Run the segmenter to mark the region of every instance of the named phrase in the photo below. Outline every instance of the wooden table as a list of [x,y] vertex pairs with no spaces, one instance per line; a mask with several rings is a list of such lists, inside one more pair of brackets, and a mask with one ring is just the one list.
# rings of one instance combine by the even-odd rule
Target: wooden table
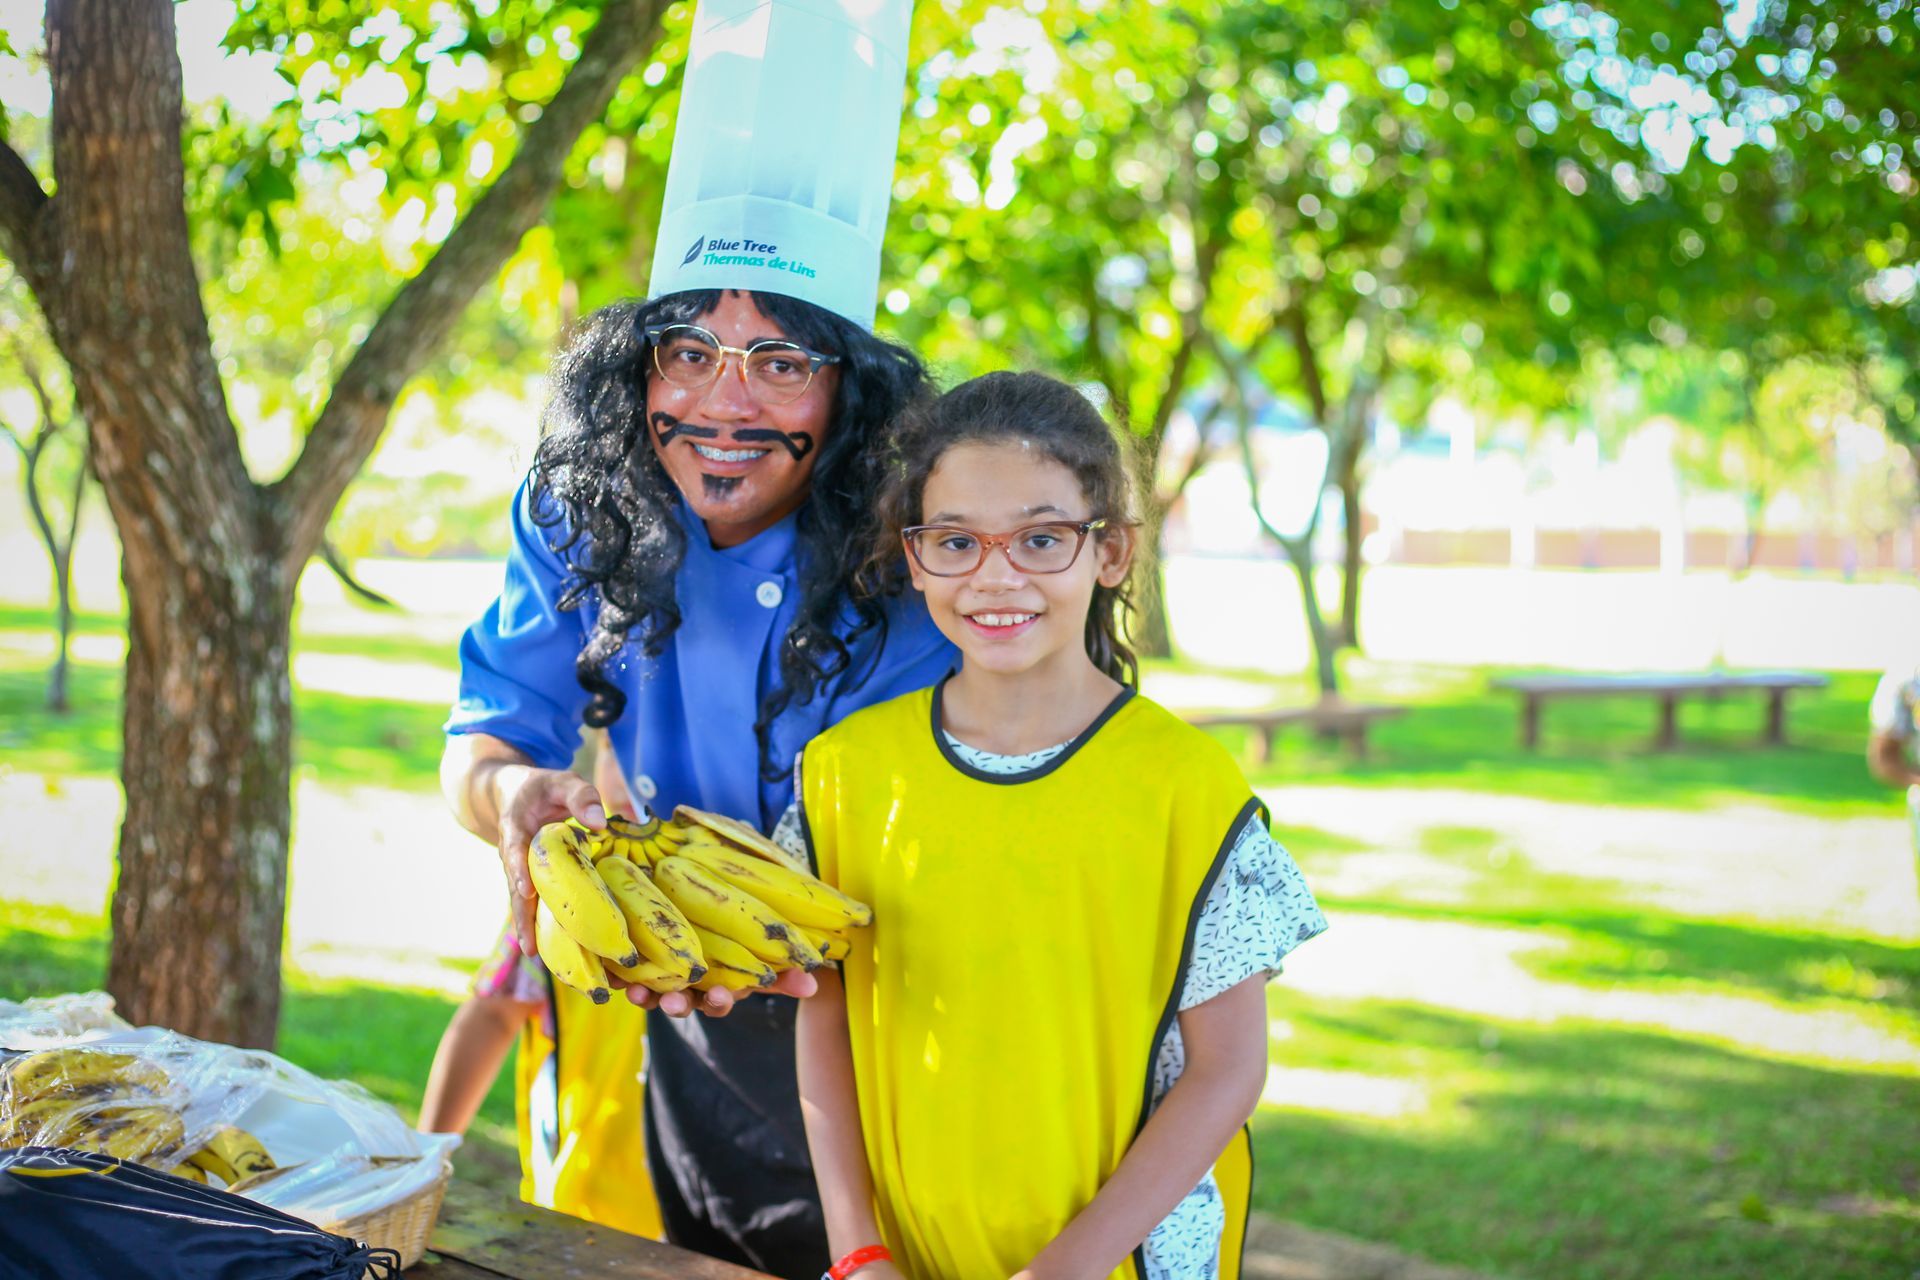
[[772,1280],[760,1273],[526,1204],[464,1182],[456,1175],[449,1188],[425,1259],[403,1273],[408,1280]]
[[1365,759],[1367,752],[1367,734],[1372,722],[1404,714],[1406,707],[1397,705],[1357,703],[1331,696],[1311,705],[1248,711],[1212,713],[1187,716],[1188,722],[1200,728],[1241,726],[1257,730],[1253,751],[1254,763],[1262,763],[1271,758],[1279,731],[1292,725],[1305,725],[1323,734],[1344,738],[1356,759]]
[[1792,671],[1765,671],[1757,672],[1713,672],[1678,674],[1570,675],[1515,676],[1494,679],[1491,686],[1515,692],[1522,700],[1520,739],[1527,750],[1538,750],[1542,705],[1555,698],[1607,696],[1643,696],[1659,699],[1661,723],[1654,745],[1658,749],[1670,749],[1677,745],[1677,704],[1684,697],[1716,698],[1731,692],[1762,692],[1768,703],[1762,740],[1775,746],[1785,742],[1785,697],[1790,690],[1825,688],[1829,681],[1822,675]]

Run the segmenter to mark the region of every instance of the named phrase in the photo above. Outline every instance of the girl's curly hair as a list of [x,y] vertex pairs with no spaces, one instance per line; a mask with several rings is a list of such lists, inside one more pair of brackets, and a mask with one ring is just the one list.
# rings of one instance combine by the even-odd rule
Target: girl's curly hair
[[[582,717],[587,727],[606,728],[622,715],[627,697],[606,674],[636,627],[643,653],[658,656],[682,620],[673,584],[684,555],[686,534],[677,516],[678,491],[657,459],[647,433],[646,376],[650,360],[644,330],[653,325],[696,322],[721,302],[721,291],[692,291],[604,307],[581,322],[555,360],[532,473],[532,508],[536,523],[560,531],[554,546],[571,571],[558,607],[569,609],[597,600],[597,621],[576,663],[576,678],[592,697]],[[925,368],[913,354],[824,309],[775,293],[745,293],[789,338],[815,351],[842,357],[829,430],[812,472],[809,499],[798,509],[796,558],[801,582],[800,611],[779,649],[780,683],[761,704],[755,728],[765,773],[774,778],[785,771],[769,758],[769,726],[787,707],[806,703],[850,662],[847,640],[887,624],[878,598],[849,591],[870,535],[878,472],[876,443],[886,425],[929,390]]]
[[858,590],[875,595],[898,590],[905,576],[901,531],[923,520],[922,500],[926,481],[946,451],[963,444],[1027,443],[1074,474],[1094,516],[1109,521],[1096,539],[1129,538],[1134,542],[1132,572],[1118,587],[1095,586],[1085,626],[1085,647],[1096,668],[1127,687],[1138,688],[1138,661],[1125,638],[1125,624],[1134,612],[1132,580],[1148,570],[1132,532],[1137,525],[1134,477],[1120,439],[1086,397],[1069,384],[1042,373],[1001,371],[981,376],[910,408],[890,434],[877,501],[874,534],[858,574]]

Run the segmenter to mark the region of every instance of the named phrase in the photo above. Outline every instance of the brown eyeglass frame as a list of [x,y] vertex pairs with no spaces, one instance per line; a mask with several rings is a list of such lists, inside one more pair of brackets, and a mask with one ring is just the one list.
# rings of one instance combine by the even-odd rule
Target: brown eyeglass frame
[[[1089,534],[1106,526],[1109,522],[1105,517],[1086,521],[1041,521],[1020,527],[1003,535],[990,535],[962,526],[943,524],[909,526],[902,529],[903,543],[908,554],[922,571],[934,576],[949,578],[967,577],[979,571],[994,548],[999,547],[1012,567],[1021,574],[1042,575],[1065,572],[1077,562]],[[1060,569],[1029,569],[1014,558],[1012,542],[1026,532],[1040,528],[1072,528],[1078,536],[1073,555]],[[915,535],[936,530],[948,530],[974,538],[979,544],[979,556],[971,567],[963,571],[941,572],[930,569],[924,562],[915,543]]]
[[[763,339],[744,349],[723,344],[714,333],[699,325],[681,322],[672,324],[648,326],[641,331],[652,350],[650,362],[658,375],[671,386],[687,392],[706,392],[723,376],[729,355],[737,357],[737,368],[743,385],[763,404],[775,405],[790,403],[804,396],[821,367],[841,363],[843,357],[818,353],[791,340]],[[748,376],[748,362],[753,353],[767,347],[789,348],[805,358],[808,366],[808,378],[792,395],[776,400],[769,400]],[[665,336],[676,329],[704,335],[719,356],[711,376],[697,385],[689,385],[675,380],[659,362]]]

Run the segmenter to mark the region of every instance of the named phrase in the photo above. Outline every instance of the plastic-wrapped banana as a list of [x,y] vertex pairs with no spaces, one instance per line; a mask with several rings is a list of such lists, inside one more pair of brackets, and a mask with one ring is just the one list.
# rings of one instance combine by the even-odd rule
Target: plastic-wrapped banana
[[56,1093],[35,1098],[6,1108],[4,1118],[0,1120],[0,1146],[67,1146],[86,1131],[90,1117],[96,1107],[89,1099],[70,1093]]
[[172,1083],[168,1074],[161,1066],[131,1054],[78,1046],[69,1046],[26,1053],[11,1060],[0,1083],[0,1097],[22,1101],[47,1095],[97,1092],[113,1089],[161,1093]]
[[75,1149],[97,1152],[124,1161],[169,1165],[177,1158],[179,1147],[185,1137],[185,1125],[179,1113],[167,1107],[100,1108],[89,1116],[83,1132],[64,1144]]

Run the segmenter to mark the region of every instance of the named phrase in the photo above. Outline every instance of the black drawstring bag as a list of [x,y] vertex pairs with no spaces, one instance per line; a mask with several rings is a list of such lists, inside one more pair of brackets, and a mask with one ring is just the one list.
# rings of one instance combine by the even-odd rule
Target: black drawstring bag
[[182,1178],[96,1154],[57,1148],[29,1147],[0,1151],[0,1280],[397,1280],[400,1260],[392,1250],[370,1248],[265,1205]]

